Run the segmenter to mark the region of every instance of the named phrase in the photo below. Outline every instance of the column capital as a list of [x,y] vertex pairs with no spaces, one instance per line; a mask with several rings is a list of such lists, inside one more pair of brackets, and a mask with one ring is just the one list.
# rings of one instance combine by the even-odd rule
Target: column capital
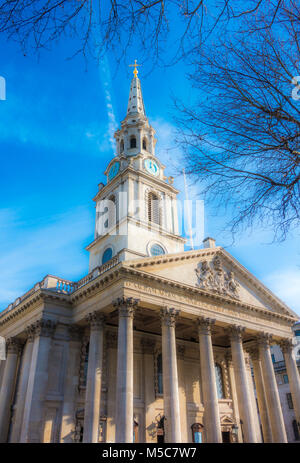
[[154,354],[154,353],[156,342],[154,339],[146,338],[142,338],[141,340],[141,344],[142,350],[144,354]]
[[33,325],[29,325],[28,327],[27,325],[25,332],[26,330],[26,334],[27,342],[32,342],[34,341],[35,333],[35,329]]
[[243,327],[239,325],[232,325],[227,328],[227,332],[230,339],[230,340],[241,341],[242,343],[243,334],[245,331],[245,327]]
[[128,298],[124,297],[120,297],[122,298],[117,298],[114,302],[113,300],[113,305],[119,312],[119,316],[122,317],[126,317],[133,318],[134,314],[134,313],[139,302],[139,299],[135,299],[131,297]]
[[200,334],[211,334],[211,329],[215,322],[215,319],[212,319],[204,317],[200,317],[197,319],[199,335]]
[[11,337],[6,340],[7,352],[9,354],[18,354],[21,352],[23,344],[19,339]]
[[103,314],[99,312],[95,311],[92,312],[86,315],[85,319],[90,325],[90,329],[92,330],[96,330],[103,327],[105,318]]
[[52,320],[46,319],[40,319],[31,325],[33,332],[34,330],[34,335],[37,336],[52,337],[53,334],[56,326],[56,322]]
[[170,308],[165,307],[160,310],[160,316],[162,324],[163,325],[170,327],[175,327],[176,321],[177,317],[178,318],[180,311],[174,308]]
[[271,334],[266,332],[261,332],[263,333],[258,334],[257,338],[258,346],[261,347],[265,347],[270,346],[270,342],[272,341],[272,336]]
[[292,351],[294,347],[294,342],[293,338],[283,338],[279,343],[279,345],[283,353],[285,353],[290,354]]

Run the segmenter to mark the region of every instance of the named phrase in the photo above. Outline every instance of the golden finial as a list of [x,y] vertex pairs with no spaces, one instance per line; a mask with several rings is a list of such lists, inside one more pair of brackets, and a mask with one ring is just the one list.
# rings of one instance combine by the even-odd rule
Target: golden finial
[[142,66],[139,64],[137,64],[137,61],[136,58],[134,64],[130,64],[129,67],[134,67],[134,69],[133,73],[135,78],[136,78],[138,73],[137,66]]

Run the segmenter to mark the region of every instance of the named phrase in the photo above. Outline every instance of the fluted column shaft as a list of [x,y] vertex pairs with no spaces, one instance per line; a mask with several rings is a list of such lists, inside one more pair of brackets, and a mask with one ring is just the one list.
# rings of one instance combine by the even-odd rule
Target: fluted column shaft
[[257,399],[258,403],[259,412],[262,428],[264,443],[272,443],[272,436],[265,395],[265,390],[263,380],[261,361],[259,355],[258,348],[250,350],[250,352],[253,368],[254,378],[255,382]]
[[123,443],[128,443],[133,442],[133,321],[134,311],[138,301],[131,298],[120,298],[113,304],[118,308],[119,314],[118,339],[117,366],[117,379],[116,402],[116,442]]
[[103,316],[95,312],[93,312],[87,316],[87,320],[90,324],[90,336],[89,347],[88,364],[85,402],[84,425],[83,442],[90,443],[97,443],[98,441],[100,409],[101,387],[102,376],[103,354],[103,337],[104,321]]
[[162,333],[162,351],[163,373],[163,383],[164,405],[167,428],[167,436],[168,442],[181,443],[181,438],[180,413],[179,402],[178,375],[177,366],[175,327],[175,322],[179,313],[180,312],[172,308],[163,308],[161,311]]
[[242,342],[242,334],[244,329],[238,326],[231,326],[228,331],[230,339],[232,358],[234,368],[234,372],[237,391],[238,403],[241,418],[243,422],[244,440],[248,443],[253,443],[257,442],[257,437],[256,433],[254,417],[250,392],[245,361]]
[[258,337],[259,352],[261,360],[264,384],[269,417],[270,421],[272,436],[272,441],[278,443],[287,442],[287,437],[284,422],[280,401],[273,365],[271,358],[270,347],[269,343],[271,338],[268,334],[263,334]]
[[288,339],[281,342],[280,345],[283,352],[287,371],[294,409],[296,419],[298,426],[299,432],[300,434],[300,378],[293,349],[293,344],[292,340]]
[[34,331],[35,337],[33,345],[26,395],[21,433],[20,442],[29,442],[38,443],[43,442],[43,428],[41,424],[43,420],[45,404],[45,399],[48,381],[49,368],[48,366],[52,340],[53,335],[56,323],[50,320],[39,320],[31,326]]
[[202,319],[198,319],[199,335],[200,361],[203,399],[205,412],[205,422],[207,441],[211,443],[218,443],[222,442],[219,408],[216,382],[215,365],[212,345],[211,330],[214,320],[201,318]]
[[80,353],[81,337],[81,333],[77,326],[69,326],[69,334],[68,357],[66,373],[64,385],[64,399],[62,413],[62,418],[60,434],[60,442],[71,443],[74,441],[74,431],[76,426],[75,413],[75,403],[78,390],[79,373]]
[[30,326],[27,329],[27,341],[23,351],[23,356],[22,356],[20,377],[17,397],[16,410],[14,419],[14,423],[11,435],[10,442],[15,443],[19,443],[22,424],[28,382],[31,362],[33,346],[34,338],[34,333]]
[[0,443],[7,442],[8,432],[11,414],[10,409],[14,393],[17,370],[20,351],[20,345],[18,341],[12,338],[7,340],[7,357],[5,361],[5,365],[1,388],[0,399]]

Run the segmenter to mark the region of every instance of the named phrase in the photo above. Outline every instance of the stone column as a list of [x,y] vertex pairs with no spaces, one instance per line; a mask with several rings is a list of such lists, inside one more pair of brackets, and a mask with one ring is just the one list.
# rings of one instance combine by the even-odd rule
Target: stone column
[[178,376],[177,367],[176,345],[175,330],[175,325],[176,319],[179,315],[179,311],[172,308],[163,308],[161,311],[162,333],[162,351],[163,373],[163,385],[164,407],[167,430],[167,438],[168,442],[177,443],[181,443],[180,415],[179,402]]
[[116,434],[116,423],[115,419],[116,415],[116,387],[117,365],[117,333],[108,331],[106,333],[107,363],[109,366],[107,373],[107,384],[109,385],[107,393],[107,415],[106,438],[106,442],[111,443],[115,442]]
[[237,390],[235,380],[233,364],[232,359],[231,351],[226,352],[226,359],[229,379],[231,396],[233,401],[234,411],[234,417],[235,423],[238,427],[237,435],[232,437],[234,438],[236,443],[237,442],[242,443],[243,441],[242,429],[240,424],[240,417],[238,403]]
[[252,404],[250,391],[248,382],[247,373],[242,342],[242,334],[245,329],[239,326],[231,326],[228,330],[229,338],[230,336],[232,359],[234,368],[235,381],[237,390],[238,403],[240,415],[243,422],[244,441],[248,443],[253,443],[257,442],[257,438]]
[[45,409],[45,400],[47,389],[49,369],[48,364],[53,334],[56,326],[56,321],[40,319],[31,326],[34,331],[35,337],[33,345],[29,376],[28,380],[21,433],[20,442],[29,442],[38,443],[43,442],[43,421]]
[[114,302],[114,306],[118,308],[119,314],[118,337],[117,368],[117,380],[116,403],[116,442],[121,443],[133,443],[133,318],[135,309],[139,300],[123,297]]
[[293,349],[294,346],[291,338],[281,341],[280,346],[284,355],[285,362],[288,376],[289,380],[290,390],[291,392],[295,415],[298,427],[300,434],[300,379],[295,357]]
[[256,388],[256,392],[260,417],[262,428],[264,443],[272,443],[272,436],[266,401],[265,394],[265,389],[263,381],[262,369],[260,357],[258,348],[252,347],[249,351],[253,367],[254,379]]
[[23,417],[25,402],[28,382],[32,355],[33,346],[34,338],[34,331],[31,326],[26,329],[27,335],[27,341],[23,351],[23,354],[21,364],[20,380],[19,381],[15,415],[10,442],[15,443],[19,443]]
[[84,423],[83,442],[88,443],[97,443],[98,441],[100,410],[101,389],[103,356],[103,342],[104,320],[103,315],[97,312],[89,313],[86,318],[90,325],[90,336],[89,347],[88,364],[86,388],[85,404]]
[[248,381],[249,389],[252,405],[253,415],[254,419],[254,423],[256,431],[256,435],[257,439],[256,442],[261,443],[262,443],[262,435],[259,418],[258,413],[258,404],[256,400],[254,388],[253,375],[252,377],[250,358],[248,351],[245,355],[246,371],[247,369]]
[[66,443],[70,443],[74,442],[74,434],[76,425],[75,412],[75,406],[77,394],[78,392],[79,376],[80,353],[82,333],[78,326],[72,325],[69,328],[69,339],[66,374],[64,384],[64,398],[62,412],[62,418],[60,434],[60,442]]
[[178,381],[180,404],[180,411],[181,433],[182,443],[189,443],[188,436],[187,412],[186,382],[185,365],[185,345],[178,345],[177,348],[178,370]]
[[219,410],[217,390],[216,382],[215,367],[213,352],[211,332],[212,327],[215,321],[211,319],[202,317],[198,319],[199,346],[200,350],[200,361],[201,375],[202,389],[204,408],[204,416],[207,440],[210,443],[221,443],[222,441],[221,428]]
[[278,443],[287,442],[287,437],[284,422],[280,401],[273,365],[271,358],[270,347],[271,336],[263,332],[258,338],[259,352],[261,360],[263,377],[265,388],[265,392],[272,435],[272,441]]
[[4,443],[7,442],[11,413],[11,407],[14,394],[17,372],[19,360],[19,356],[21,349],[21,345],[18,339],[12,338],[7,339],[7,354],[1,388],[0,399],[0,443]]
[[153,434],[153,422],[155,422],[155,417],[157,414],[155,408],[155,381],[154,362],[154,358],[155,340],[148,338],[142,338],[141,344],[143,355],[144,379],[144,392],[145,414],[145,437],[144,441],[150,443],[156,443],[154,432]]

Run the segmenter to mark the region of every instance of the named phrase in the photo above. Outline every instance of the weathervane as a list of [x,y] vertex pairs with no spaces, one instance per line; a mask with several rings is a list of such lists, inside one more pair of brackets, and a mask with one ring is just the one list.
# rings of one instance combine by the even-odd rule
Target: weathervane
[[142,66],[139,64],[137,64],[137,61],[136,58],[134,64],[130,64],[129,67],[133,67],[135,68],[133,72],[135,78],[136,78],[138,73],[137,66]]

